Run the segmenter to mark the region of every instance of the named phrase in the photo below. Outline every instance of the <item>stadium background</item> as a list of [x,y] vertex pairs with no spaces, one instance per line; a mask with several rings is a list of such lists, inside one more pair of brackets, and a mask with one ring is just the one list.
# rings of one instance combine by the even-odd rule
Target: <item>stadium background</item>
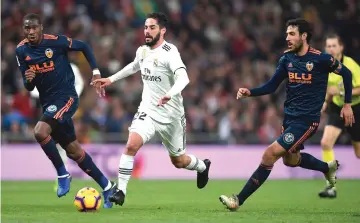
[[[317,1],[251,0],[182,0],[135,0],[96,0],[92,1],[80,0],[60,0],[56,1],[42,0],[4,0],[2,4],[2,38],[1,42],[2,86],[1,94],[2,136],[2,143],[33,142],[32,130],[41,113],[36,99],[32,98],[24,88],[14,55],[14,51],[18,42],[22,40],[21,24],[23,15],[30,12],[43,14],[45,33],[63,34],[88,42],[93,47],[99,67],[104,77],[111,75],[133,60],[136,49],[143,41],[143,24],[146,13],[154,11],[162,11],[169,15],[172,24],[166,35],[167,40],[177,45],[184,61],[188,68],[190,83],[183,92],[187,117],[187,139],[189,143],[204,144],[266,144],[271,142],[278,136],[281,126],[285,93],[282,86],[275,94],[254,99],[239,101],[235,100],[236,90],[241,86],[249,87],[258,85],[269,79],[273,73],[277,61],[286,46],[284,31],[284,24],[288,18],[303,17],[314,24],[315,31],[312,46],[323,51],[323,39],[325,34],[332,31],[339,32],[345,43],[345,53],[360,62],[360,33],[359,4],[356,0],[338,1],[323,0]],[[107,90],[107,98],[99,99],[89,84],[91,72],[83,53],[70,53],[71,60],[79,67],[85,83],[79,110],[74,117],[79,141],[83,143],[125,143],[128,133],[127,129],[140,101],[142,88],[141,75],[134,75],[116,83]],[[318,133],[309,142],[318,145],[327,116],[324,114]],[[338,141],[342,144],[349,143],[349,138],[345,134]]]
[[[217,199],[221,193],[238,193],[246,180],[258,166],[263,151],[280,133],[285,92],[283,86],[273,95],[239,101],[235,101],[235,94],[239,86],[251,87],[263,83],[272,75],[278,59],[286,46],[284,32],[286,19],[302,16],[314,24],[315,30],[312,46],[323,51],[323,39],[325,34],[331,31],[337,31],[345,41],[345,53],[360,63],[360,3],[355,0],[197,0],[2,0],[1,5],[1,79],[1,114],[2,118],[1,141],[1,215],[3,222],[106,222],[110,221],[135,222],[239,222],[306,222],[358,222],[360,210],[360,197],[356,195],[360,186],[359,160],[355,158],[348,136],[342,135],[336,148],[336,156],[342,164],[339,173],[338,190],[340,195],[335,202],[319,200],[316,193],[324,187],[323,175],[298,168],[287,168],[279,161],[272,172],[269,180],[241,209],[238,214],[226,215]],[[136,158],[133,178],[156,179],[148,181],[132,179],[129,184],[126,205],[92,215],[78,215],[71,205],[74,193],[85,185],[101,189],[83,173],[74,162],[68,162],[67,168],[75,178],[69,196],[60,199],[56,198],[53,189],[56,174],[49,161],[33,138],[33,128],[41,113],[37,99],[30,96],[23,86],[14,53],[17,43],[23,39],[21,30],[22,18],[26,13],[33,12],[43,14],[45,33],[67,35],[87,42],[92,46],[100,69],[104,77],[111,75],[133,60],[136,48],[143,43],[143,24],[146,13],[154,11],[164,11],[173,22],[165,38],[177,46],[188,69],[190,83],[183,92],[187,118],[187,137],[189,153],[212,160],[209,186],[199,192],[194,185],[195,172],[175,169],[168,158],[166,150],[155,140],[140,151]],[[79,67],[85,84],[81,97],[81,105],[74,118],[78,138],[103,172],[116,180],[119,158],[128,134],[127,129],[140,101],[142,82],[138,74],[117,82],[107,90],[107,97],[101,100],[89,85],[92,76],[89,66],[81,53],[70,53],[71,62]],[[320,139],[327,117],[325,113],[318,132],[307,144],[306,151],[321,159]],[[303,180],[294,178],[320,178],[309,180]],[[344,178],[357,178],[350,181]]]

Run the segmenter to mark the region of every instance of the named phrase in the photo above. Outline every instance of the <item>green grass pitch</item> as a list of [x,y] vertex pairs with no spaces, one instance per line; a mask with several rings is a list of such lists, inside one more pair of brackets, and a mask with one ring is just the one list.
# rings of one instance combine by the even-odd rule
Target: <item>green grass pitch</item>
[[210,181],[206,188],[201,190],[197,189],[195,181],[165,181],[131,180],[128,187],[128,194],[124,207],[116,206],[111,209],[101,209],[95,213],[78,213],[73,205],[73,198],[78,189],[87,186],[99,188],[94,182],[74,179],[69,195],[58,199],[53,189],[54,182],[2,182],[1,195],[1,201],[2,223],[21,223],[25,222],[50,223],[92,222],[97,223],[108,222],[167,223],[177,222],[181,223],[198,222],[216,223],[243,222],[312,222],[316,223],[323,222],[332,222],[351,223],[360,222],[360,180],[338,180],[338,198],[331,200],[318,199],[317,192],[325,185],[323,180],[269,180],[236,212],[228,212],[218,200],[219,195],[237,193],[246,181],[224,181],[216,180]]

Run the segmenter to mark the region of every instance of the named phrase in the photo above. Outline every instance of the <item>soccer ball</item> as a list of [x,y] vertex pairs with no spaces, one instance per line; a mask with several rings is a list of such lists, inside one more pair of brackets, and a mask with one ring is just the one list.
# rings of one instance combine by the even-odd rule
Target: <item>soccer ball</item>
[[92,212],[96,211],[100,208],[101,204],[101,194],[95,189],[91,187],[87,187],[80,189],[75,196],[74,203],[74,204],[78,211],[83,212]]

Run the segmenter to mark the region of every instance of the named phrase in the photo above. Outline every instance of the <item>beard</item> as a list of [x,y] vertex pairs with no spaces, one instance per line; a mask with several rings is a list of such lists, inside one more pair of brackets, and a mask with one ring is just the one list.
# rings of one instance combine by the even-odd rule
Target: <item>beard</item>
[[298,52],[302,49],[303,45],[303,41],[300,40],[295,46],[293,50],[293,52],[297,53]]
[[146,36],[145,39],[145,45],[149,46],[150,47],[154,46],[159,40],[160,38],[160,31],[155,37],[154,36],[150,42],[146,42]]

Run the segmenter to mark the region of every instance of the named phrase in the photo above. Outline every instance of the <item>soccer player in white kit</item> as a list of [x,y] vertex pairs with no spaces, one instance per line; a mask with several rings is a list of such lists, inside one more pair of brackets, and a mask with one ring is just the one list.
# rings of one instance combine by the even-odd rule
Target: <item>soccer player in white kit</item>
[[127,185],[132,173],[134,158],[138,150],[156,134],[161,138],[163,145],[167,148],[171,161],[176,168],[183,168],[197,171],[197,187],[202,188],[206,186],[211,162],[207,159],[201,160],[194,156],[185,154],[186,150],[186,123],[181,92],[189,82],[189,80],[184,63],[176,46],[164,40],[164,36],[168,22],[167,16],[160,12],[156,12],[148,15],[144,25],[145,44],[137,49],[134,61],[112,76],[95,80],[91,84],[101,83],[102,88],[110,85],[114,82],[133,74],[140,70],[143,82],[142,100],[129,129],[130,134],[126,145],[125,150],[120,159],[118,179],[118,189],[116,193],[108,199],[116,204],[123,205],[126,193]]

